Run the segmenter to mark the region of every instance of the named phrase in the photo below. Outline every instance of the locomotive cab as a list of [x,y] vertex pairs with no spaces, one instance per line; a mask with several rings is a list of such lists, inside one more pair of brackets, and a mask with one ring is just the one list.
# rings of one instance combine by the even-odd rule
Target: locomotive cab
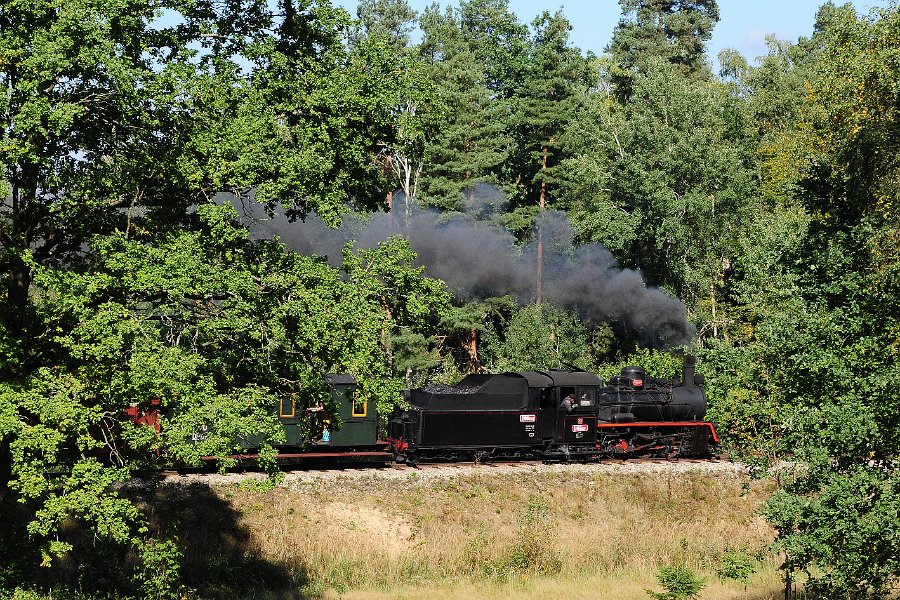
[[[525,372],[521,374],[528,382],[530,394],[535,397],[540,410],[540,429],[545,447],[551,447],[566,444],[590,444],[596,440],[597,405],[598,393],[603,381],[591,373],[575,371],[552,370],[545,372]],[[571,411],[562,406],[567,397],[571,398]]]
[[[548,374],[554,382],[554,441],[558,444],[593,444],[597,438],[597,400],[602,381],[595,374],[573,371],[550,371]],[[571,410],[568,409],[569,403],[565,398],[570,398]]]

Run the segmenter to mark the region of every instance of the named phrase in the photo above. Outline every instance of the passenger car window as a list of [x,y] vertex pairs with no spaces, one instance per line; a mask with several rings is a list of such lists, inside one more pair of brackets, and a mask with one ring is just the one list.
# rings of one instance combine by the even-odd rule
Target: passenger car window
[[360,397],[357,390],[353,390],[351,393],[352,411],[352,417],[367,417],[367,402]]
[[280,401],[280,418],[291,418],[295,417],[295,407],[294,396],[288,397],[282,397]]

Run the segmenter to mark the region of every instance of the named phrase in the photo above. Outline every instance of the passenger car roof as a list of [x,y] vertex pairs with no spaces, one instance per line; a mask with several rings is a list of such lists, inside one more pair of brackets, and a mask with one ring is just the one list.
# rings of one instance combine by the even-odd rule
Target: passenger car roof
[[358,383],[355,377],[349,374],[326,374],[325,376],[326,382],[330,385],[355,385]]

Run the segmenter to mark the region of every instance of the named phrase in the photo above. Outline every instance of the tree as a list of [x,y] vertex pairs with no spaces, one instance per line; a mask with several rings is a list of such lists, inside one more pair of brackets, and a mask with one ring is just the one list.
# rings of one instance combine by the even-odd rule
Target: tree
[[440,97],[435,90],[436,85],[427,75],[427,66],[410,52],[397,71],[400,88],[395,98],[396,126],[393,144],[385,144],[386,159],[404,193],[405,211],[407,219],[411,214],[412,210],[419,202],[419,181],[427,159],[426,155],[432,139],[440,128],[440,122],[444,114],[445,108]]
[[[262,436],[264,458],[278,438],[270,403],[283,392],[322,396],[315,383],[326,370],[356,371],[369,398],[388,406],[400,384],[387,373],[368,319],[381,320],[381,307],[361,301],[333,268],[286,254],[277,244],[251,244],[210,201],[219,191],[286,207],[292,217],[314,211],[334,223],[349,206],[378,207],[385,183],[375,158],[395,128],[390,55],[381,46],[361,44],[350,53],[344,45],[350,15],[329,5],[281,0],[275,12],[258,0],[225,3],[7,3],[0,7],[0,80],[3,86],[0,173],[9,190],[0,209],[0,269],[3,322],[0,327],[0,503],[19,499],[35,512],[29,529],[48,564],[71,546],[60,532],[63,522],[83,524],[105,542],[142,550],[167,547],[150,543],[139,512],[110,488],[155,456],[194,465],[200,455],[227,454],[251,435]],[[121,409],[157,396],[169,412],[161,435],[132,425]],[[327,311],[343,304],[352,324],[329,321]],[[360,332],[342,339],[355,347],[342,351],[333,331]],[[163,9],[172,10],[170,26],[155,21]],[[214,433],[194,440],[205,424]],[[164,553],[143,556],[149,561],[166,558]]]
[[357,15],[362,37],[379,37],[386,38],[391,46],[398,52],[402,52],[409,46],[410,34],[413,31],[418,14],[411,8],[406,0],[364,0],[357,6]]
[[661,0],[620,0],[622,17],[614,31],[612,39],[606,49],[612,61],[611,75],[618,97],[622,100],[629,98],[631,82],[636,75],[646,72],[649,65],[656,59],[671,63],[681,74],[691,78],[709,76],[709,70],[705,58],[705,44],[711,38],[713,28],[720,18],[716,0],[681,1]]
[[513,122],[516,151],[508,168],[508,179],[518,187],[518,199],[520,203],[545,208],[550,198],[548,186],[552,181],[553,167],[560,161],[558,147],[561,136],[571,117],[577,110],[583,94],[590,82],[589,62],[578,50],[569,44],[570,24],[561,12],[552,15],[545,12],[533,22],[534,33],[530,43],[527,67],[521,85],[516,89],[513,101],[517,117]]
[[[355,254],[348,247],[344,254],[343,268],[360,295],[377,304],[387,318],[379,332],[383,361],[387,367],[387,372],[400,377],[410,386],[414,380],[422,381],[425,374],[439,363],[437,327],[450,310],[450,295],[439,280],[423,277],[424,267],[412,267],[416,255],[402,237],[394,237],[374,248]],[[384,400],[379,407],[386,414],[394,405]]]
[[484,66],[487,86],[499,100],[504,101],[510,98],[521,81],[527,63],[528,41],[528,29],[509,8],[509,0],[470,0],[460,2],[460,20],[463,31],[479,61]]
[[[91,235],[115,230],[141,233],[158,226],[184,226],[189,206],[227,190],[268,203],[284,203],[298,216],[314,210],[334,222],[347,204],[374,207],[383,180],[373,158],[392,133],[390,106],[365,90],[384,90],[390,68],[378,48],[363,48],[351,57],[341,43],[349,22],[346,12],[312,4],[299,11],[291,0],[283,0],[277,19],[262,2],[247,0],[215,11],[212,4],[181,5],[125,3],[89,5],[69,4],[58,11],[55,2],[5,5],[0,13],[4,33],[0,77],[5,90],[0,104],[4,125],[0,165],[10,195],[2,208],[0,265],[6,290],[3,306],[6,327],[12,336],[28,340],[28,294],[32,277],[29,260],[44,264],[74,259]],[[157,9],[183,10],[181,23],[167,28],[151,27]],[[28,364],[21,354],[11,357],[10,364]]]
[[[347,251],[344,268],[349,280],[321,259],[296,255],[273,241],[250,242],[246,231],[235,225],[233,208],[205,205],[199,208],[202,230],[170,233],[149,244],[117,234],[93,238],[91,259],[76,268],[35,267],[35,283],[41,291],[34,310],[45,331],[39,344],[46,365],[20,381],[0,383],[0,433],[10,452],[9,478],[3,482],[13,496],[36,507],[29,528],[48,564],[71,549],[73,542],[62,524],[84,524],[97,533],[97,544],[140,548],[149,543],[142,514],[111,487],[138,468],[199,464],[203,456],[218,456],[224,468],[233,462],[228,457],[259,440],[262,465],[274,470],[272,445],[284,440],[277,418],[278,398],[293,395],[301,407],[329,401],[322,374],[329,372],[354,373],[366,398],[387,414],[398,400],[402,380],[393,378],[383,343],[395,332],[406,331],[422,337],[431,336],[448,297],[441,283],[421,277],[421,270],[409,267],[415,255],[399,240],[359,254]],[[148,407],[153,398],[161,415],[159,432],[132,422],[123,412],[128,406]]]
[[[178,170],[208,199],[221,190],[274,207],[281,203],[290,218],[304,217],[314,211],[328,223],[337,223],[348,205],[361,210],[380,208],[387,187],[383,169],[377,158],[384,147],[393,143],[396,132],[397,63],[395,51],[381,39],[359,44],[349,52],[344,43],[352,23],[346,12],[324,3],[298,3],[293,0],[281,0],[278,13],[273,13],[262,0],[244,0],[236,4],[198,4],[185,15],[188,29],[203,49],[194,58],[202,72],[185,92],[191,98],[191,127],[185,132]],[[232,31],[232,25],[245,25],[246,15],[258,15],[251,28]]]
[[703,324],[701,336],[730,335],[731,318],[727,313],[728,278],[739,256],[740,242],[755,214],[764,212],[757,201],[755,174],[748,117],[741,102],[719,83],[687,80],[665,61],[649,65],[647,74],[634,79],[631,100],[624,107],[602,94],[592,95],[570,127],[564,142],[569,158],[563,163],[560,187],[564,205],[577,214],[578,237],[603,244],[614,250],[624,266],[640,269],[651,285],[663,285],[688,304],[694,320]]
[[787,182],[810,217],[802,238],[793,268],[799,296],[772,319],[767,370],[792,406],[784,425],[787,442],[800,466],[788,483],[767,505],[765,512],[779,533],[777,545],[785,554],[786,596],[795,571],[811,575],[805,590],[826,597],[868,598],[885,596],[900,575],[900,550],[894,532],[900,503],[900,478],[896,463],[899,448],[896,387],[900,381],[897,359],[898,321],[887,307],[896,305],[898,296],[897,211],[897,90],[896,41],[900,26],[898,7],[873,11],[869,18],[857,16],[851,7],[826,6],[820,11],[817,31],[807,43],[811,51],[809,77],[796,125],[786,133],[802,151],[781,164]]
[[552,368],[566,368],[571,365],[587,369],[591,362],[588,352],[588,336],[583,325],[575,316],[546,303],[522,307],[514,312],[501,337],[495,333],[489,334],[485,342],[484,362],[489,371],[498,372],[532,370],[542,371]]
[[[0,142],[0,175],[6,185],[0,215],[1,269],[5,292],[1,303],[7,333],[17,338],[27,329],[31,315],[28,297],[32,279],[31,262],[64,261],[77,254],[90,233],[123,227],[133,206],[158,201],[170,190],[170,127],[176,123],[180,101],[162,83],[175,76],[172,69],[155,70],[156,61],[168,48],[169,40],[149,27],[159,7],[154,3],[126,2],[105,6],[45,1],[25,4],[5,3],[0,10],[3,34],[0,38],[0,83],[3,87],[0,114],[3,124]],[[16,371],[18,365],[30,366],[19,345],[4,345],[5,366]]]
[[478,49],[464,30],[459,15],[450,8],[443,14],[433,8],[425,11],[422,18],[424,37],[419,50],[427,64],[425,72],[434,85],[434,89],[445,109],[445,120],[427,145],[425,159],[425,177],[423,183],[424,203],[452,210],[459,209],[461,201],[470,206],[474,203],[477,186],[482,183],[496,183],[501,166],[509,155],[511,143],[507,111],[504,103],[496,100],[487,83],[486,66],[478,59]]
[[[589,83],[588,63],[578,50],[570,46],[568,37],[571,26],[560,11],[554,15],[545,12],[533,21],[534,34],[530,44],[527,67],[521,86],[516,90],[512,102],[514,108],[513,133],[516,149],[507,165],[507,181],[515,188],[514,206],[527,213],[542,212],[546,210],[551,197],[554,167],[560,160],[558,145],[563,132],[572,115],[576,112],[583,91]],[[542,302],[543,234],[539,226],[536,231],[537,243],[537,255],[535,297],[537,303]]]
[[[408,219],[413,206],[419,202],[419,181],[425,162],[424,154],[429,141],[435,134],[444,111],[434,92],[434,84],[427,75],[425,67],[409,44],[409,35],[417,21],[417,13],[410,8],[406,0],[367,0],[358,6],[359,30],[354,36],[353,44],[385,49],[392,63],[393,81],[384,81],[387,104],[392,112],[392,133],[380,142],[384,169],[391,181],[395,180],[404,194],[405,215]],[[387,193],[387,209],[393,210],[393,186]]]

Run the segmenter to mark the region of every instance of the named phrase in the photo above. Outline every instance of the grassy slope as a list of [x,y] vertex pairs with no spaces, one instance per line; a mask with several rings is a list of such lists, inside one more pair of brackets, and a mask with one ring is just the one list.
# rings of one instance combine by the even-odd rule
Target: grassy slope
[[[684,563],[708,579],[702,598],[779,598],[778,560],[765,549],[774,534],[755,512],[771,490],[771,483],[751,481],[731,475],[630,475],[586,474],[575,470],[529,475],[471,473],[437,479],[422,475],[398,480],[369,477],[291,484],[260,495],[234,485],[218,486],[212,492],[199,486],[168,491],[168,509],[177,512],[188,561],[187,580],[200,594],[230,597],[252,592],[253,597],[290,598],[315,597],[432,599],[437,598],[648,598],[645,588],[661,591],[654,578],[660,565]],[[724,551],[738,549],[752,558],[756,571],[748,586],[716,577]],[[229,506],[228,517],[222,517],[222,506]]]

